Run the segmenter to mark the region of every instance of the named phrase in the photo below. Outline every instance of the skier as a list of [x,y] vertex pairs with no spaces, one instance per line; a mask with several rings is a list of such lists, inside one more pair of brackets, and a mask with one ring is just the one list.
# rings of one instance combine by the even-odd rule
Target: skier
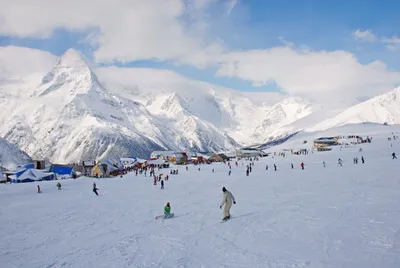
[[323,167],[326,167],[326,164],[324,160],[323,163]]
[[96,187],[96,183],[93,183],[93,192],[98,196],[99,195],[97,191],[98,191],[98,188]]
[[294,169],[294,166],[292,162],[291,164],[291,168]]
[[392,159],[397,159],[395,152],[393,152],[392,155]]
[[57,184],[58,191],[59,190],[61,190],[61,185],[59,181]]
[[302,161],[301,166],[302,170],[304,170],[304,163]]
[[224,210],[224,214],[223,212],[224,218],[221,220],[228,220],[230,217],[230,209],[232,205],[232,201],[234,205],[235,204],[236,204],[235,198],[234,198],[233,194],[224,187],[222,189],[223,193],[222,204],[221,202],[220,209],[225,205]]
[[214,173],[214,169],[212,169],[213,174]]
[[164,182],[165,181],[161,180],[161,189],[164,189]]
[[363,155],[361,158],[362,164],[366,163],[365,162]]
[[277,171],[277,167],[275,163],[274,166],[274,170]]
[[154,185],[157,185],[157,177],[155,175],[153,181],[154,179]]
[[342,168],[342,159],[340,157],[338,160],[338,166],[339,164]]
[[246,176],[249,176],[249,169],[247,169],[246,172]]
[[170,212],[171,210],[170,202],[167,202],[166,206],[164,208],[164,218],[169,218],[173,216]]
[[268,170],[268,165],[266,165],[266,170]]
[[228,175],[230,176],[231,175],[231,171],[230,169]]
[[40,185],[37,185],[37,193],[41,193]]

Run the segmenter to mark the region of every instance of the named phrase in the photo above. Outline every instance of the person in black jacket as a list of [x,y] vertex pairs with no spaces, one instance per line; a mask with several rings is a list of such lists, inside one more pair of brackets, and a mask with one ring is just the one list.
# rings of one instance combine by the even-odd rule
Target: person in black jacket
[[93,192],[98,196],[99,195],[97,191],[98,191],[98,188],[96,188],[96,183],[93,183]]

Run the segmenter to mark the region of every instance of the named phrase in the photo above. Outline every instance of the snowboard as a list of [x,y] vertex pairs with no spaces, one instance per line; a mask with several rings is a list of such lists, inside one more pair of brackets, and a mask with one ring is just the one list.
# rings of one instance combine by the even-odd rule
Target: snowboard
[[168,219],[174,217],[174,213],[171,213],[170,215],[166,217],[164,214],[162,215],[155,216],[155,220],[162,219]]

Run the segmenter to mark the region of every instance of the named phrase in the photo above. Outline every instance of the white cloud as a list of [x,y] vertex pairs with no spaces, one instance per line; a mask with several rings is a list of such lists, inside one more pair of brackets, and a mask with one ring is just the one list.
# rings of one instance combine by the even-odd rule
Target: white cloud
[[319,95],[322,97],[330,95],[339,97],[348,96],[356,97],[361,95],[366,96],[373,96],[390,89],[400,82],[400,72],[390,72],[382,61],[377,61],[364,65],[358,62],[354,55],[345,51],[301,51],[288,47],[278,47],[270,49],[227,53],[220,58],[220,67],[216,75],[222,76],[235,77],[252,82],[254,86],[265,85],[271,83],[276,83],[283,91],[293,95],[302,95],[315,96]]
[[390,38],[383,37],[381,41],[385,44],[388,49],[391,50],[395,51],[400,50],[400,37],[394,36]]
[[88,32],[90,43],[99,48],[94,53],[96,61],[103,62],[111,62],[116,61],[127,62],[136,60],[151,59],[166,61],[171,60],[175,62],[192,64],[199,67],[203,67],[209,64],[210,60],[222,51],[222,47],[218,43],[207,39],[205,32],[208,27],[206,16],[197,16],[213,2],[223,0],[129,0],[116,0],[112,2],[105,0],[71,0],[62,2],[51,0],[2,0],[0,12],[0,35],[7,35],[23,37],[30,37],[49,38],[54,30],[58,28],[63,28],[70,31]]
[[294,43],[286,40],[283,36],[279,36],[278,38],[281,42],[287,46],[292,47],[295,45]]
[[228,0],[226,4],[227,8],[227,14],[230,15],[232,11],[239,2],[239,0]]
[[40,50],[28,48],[12,46],[8,46],[4,47],[0,47],[0,81],[5,82],[5,80],[23,79],[35,73],[43,74],[48,72],[55,65],[57,61],[57,57],[50,53]]
[[371,32],[373,31],[367,30],[363,30],[357,29],[356,31],[352,33],[353,37],[359,40],[369,42],[373,42],[377,40],[376,36]]

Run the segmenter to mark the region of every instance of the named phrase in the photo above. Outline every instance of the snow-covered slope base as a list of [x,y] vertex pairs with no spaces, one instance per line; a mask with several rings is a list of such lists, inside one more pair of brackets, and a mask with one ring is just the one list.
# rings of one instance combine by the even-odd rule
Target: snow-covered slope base
[[[390,133],[379,135],[373,135],[373,143],[362,145],[363,153],[359,153],[356,147],[331,152],[262,160],[256,163],[251,175],[246,178],[243,165],[232,168],[232,175],[228,177],[228,166],[221,164],[201,167],[201,172],[191,166],[188,171],[181,169],[179,175],[170,177],[163,190],[153,184],[151,179],[140,176],[128,175],[123,178],[96,180],[101,196],[95,196],[91,190],[93,179],[64,180],[61,192],[56,189],[56,182],[40,182],[43,194],[36,194],[36,184],[0,185],[0,223],[2,230],[0,257],[2,268],[19,267],[172,267],[254,267],[315,267],[334,268],[341,267],[364,268],[372,267],[387,268],[400,267],[400,187],[398,175],[400,168],[400,160],[391,160],[390,153],[400,150],[400,142],[393,142],[393,148],[387,140]],[[235,195],[237,202],[231,210],[232,220],[221,224],[222,212],[219,208],[222,186],[226,186]],[[154,216],[162,214],[164,204],[169,201],[176,217],[165,221],[154,220]],[[365,156],[366,164],[353,165],[351,158]],[[272,166],[276,162],[279,171],[265,170],[265,164]],[[341,168],[335,163],[340,156],[345,162]],[[307,168],[303,171],[299,169],[299,165],[303,160]],[[295,170],[289,169],[292,161],[295,165]],[[328,164],[325,169],[322,164],[323,159]]]

